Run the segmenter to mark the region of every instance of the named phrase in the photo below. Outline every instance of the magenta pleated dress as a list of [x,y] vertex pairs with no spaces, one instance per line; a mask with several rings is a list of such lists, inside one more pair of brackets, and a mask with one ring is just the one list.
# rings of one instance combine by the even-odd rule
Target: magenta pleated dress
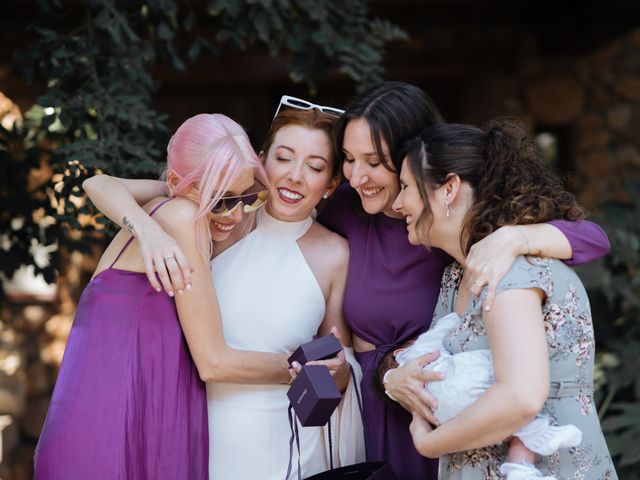
[[[174,300],[164,292],[158,293],[150,285],[145,274],[117,269],[112,266],[92,279],[84,291],[80,300],[45,423],[35,453],[35,478],[39,480],[58,479],[172,479],[208,479],[208,432],[205,388],[193,363],[179,323]],[[129,246],[131,238],[117,257]]]

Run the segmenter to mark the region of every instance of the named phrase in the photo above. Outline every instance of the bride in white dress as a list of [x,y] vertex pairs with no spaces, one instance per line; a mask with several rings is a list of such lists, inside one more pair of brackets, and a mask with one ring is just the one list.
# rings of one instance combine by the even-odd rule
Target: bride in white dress
[[[324,361],[344,395],[341,403],[331,419],[334,467],[364,460],[362,426],[355,396],[347,359],[360,372],[350,350],[350,334],[342,316],[342,304],[348,264],[348,246],[346,240],[315,222],[312,217],[315,206],[335,189],[339,181],[337,163],[330,139],[336,117],[312,108],[281,110],[273,121],[262,154],[271,191],[265,207],[258,212],[254,229],[243,238],[239,228],[226,245],[219,245],[212,266],[215,293],[220,308],[224,347],[234,352],[233,363],[221,356],[219,374],[207,382],[209,425],[209,478],[216,480],[250,479],[273,480],[285,478],[289,459],[288,384],[273,382],[283,374],[255,361],[252,352],[267,352],[287,357],[301,344],[333,331],[346,347],[337,358]],[[330,468],[327,427],[300,427],[300,475],[306,477]],[[106,177],[99,191],[110,192],[108,199],[92,192],[91,199],[111,218],[120,218],[134,209],[130,191],[140,203],[146,193],[136,181],[122,181]],[[143,244],[146,238],[148,257],[159,249],[179,259],[181,252],[156,225],[140,217],[138,232]],[[177,267],[172,274],[173,288],[179,292],[181,279]],[[298,478],[297,453],[294,447],[291,478]],[[238,351],[247,351],[243,357]]]
[[[342,317],[342,303],[348,257],[347,241],[317,223],[311,218],[314,208],[323,196],[329,195],[336,186],[335,159],[328,135],[335,119],[316,110],[284,110],[276,117],[264,148],[265,167],[271,190],[266,207],[258,212],[256,227],[251,233],[217,256],[212,262],[212,273],[222,315],[225,341],[231,348],[289,354],[301,344],[310,341],[316,333],[323,335],[336,327],[342,339],[349,338]],[[210,478],[215,479],[283,479],[287,468],[290,432],[287,415],[287,385],[258,385],[216,382],[207,384],[210,443]],[[300,428],[302,476],[308,476],[329,468],[323,427]],[[349,377],[345,363],[332,362],[338,386],[344,391]],[[297,475],[294,461],[293,479]]]

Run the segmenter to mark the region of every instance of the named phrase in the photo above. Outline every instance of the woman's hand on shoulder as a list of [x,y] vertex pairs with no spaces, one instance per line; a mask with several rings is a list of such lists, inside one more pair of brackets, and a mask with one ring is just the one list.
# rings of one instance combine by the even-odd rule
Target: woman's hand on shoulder
[[434,425],[439,424],[432,411],[437,407],[437,400],[426,391],[426,384],[431,381],[439,381],[444,378],[441,373],[425,370],[424,367],[438,358],[440,352],[431,352],[395,369],[388,370],[386,375],[381,380],[388,395],[403,406],[407,410],[418,414]]
[[192,269],[181,248],[173,237],[164,229],[168,226],[170,230],[176,229],[180,230],[184,223],[191,224],[195,221],[192,208],[179,199],[172,199],[168,204],[161,207],[157,214],[161,223],[165,224],[165,228],[152,218],[143,225],[135,229],[145,267],[146,274],[152,286],[158,291],[164,290],[172,297],[176,292],[180,294],[187,290],[191,289],[191,277]]
[[518,226],[505,226],[500,228],[473,245],[470,249],[465,262],[465,272],[469,277],[471,293],[475,296],[479,296],[486,284],[488,291],[483,306],[486,311],[490,310],[494,300],[498,284],[510,269],[516,257],[527,249],[523,244],[525,240],[522,233],[518,231]]

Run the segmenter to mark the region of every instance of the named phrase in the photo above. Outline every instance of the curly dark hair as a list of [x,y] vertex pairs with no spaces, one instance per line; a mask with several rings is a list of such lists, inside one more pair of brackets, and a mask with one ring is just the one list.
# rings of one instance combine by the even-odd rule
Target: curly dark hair
[[424,203],[424,209],[415,228],[420,228],[422,223],[432,221],[427,191],[445,184],[453,173],[470,184],[474,192],[474,203],[466,215],[460,237],[461,247],[466,255],[471,246],[502,226],[543,223],[555,219],[578,220],[584,218],[584,212],[573,194],[567,191],[559,179],[543,161],[539,150],[520,123],[513,119],[498,119],[492,121],[483,128],[460,124],[439,124],[428,128],[404,144],[404,151]]

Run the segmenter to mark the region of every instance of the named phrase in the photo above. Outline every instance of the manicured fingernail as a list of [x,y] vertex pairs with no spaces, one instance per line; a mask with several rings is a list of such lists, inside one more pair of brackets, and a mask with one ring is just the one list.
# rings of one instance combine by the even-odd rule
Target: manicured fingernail
[[163,290],[159,287],[158,287],[155,289],[158,293],[162,291]]
[[489,311],[490,310],[490,306],[485,306],[485,311]]
[[183,295],[184,294],[184,290],[183,289],[179,289],[178,292],[179,295]]
[[186,290],[191,290],[192,286],[190,283],[186,285]]
[[170,297],[173,297],[174,296],[174,292],[173,291],[169,291],[167,292]]

